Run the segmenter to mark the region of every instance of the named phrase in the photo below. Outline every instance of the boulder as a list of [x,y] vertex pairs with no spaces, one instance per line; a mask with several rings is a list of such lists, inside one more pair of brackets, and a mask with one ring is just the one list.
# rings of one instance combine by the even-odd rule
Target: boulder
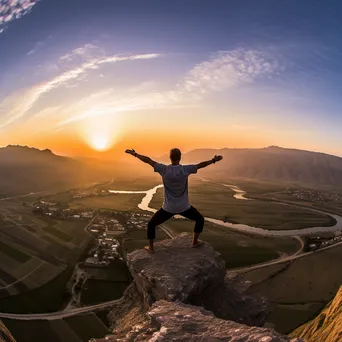
[[246,326],[232,321],[228,321],[216,318],[213,313],[202,308],[185,304],[178,302],[170,302],[163,300],[154,303],[151,309],[147,314],[147,319],[139,324],[132,327],[125,337],[119,338],[116,336],[109,336],[102,342],[148,342],[196,342],[200,341],[205,342],[225,341],[244,342],[298,342],[303,341],[300,339],[283,336],[271,329]]
[[217,317],[234,320],[249,325],[262,325],[268,314],[268,302],[260,296],[248,293],[249,284],[237,278],[230,279],[226,274],[225,262],[219,253],[206,243],[196,248],[191,248],[191,236],[183,234],[173,239],[165,240],[155,245],[156,252],[152,255],[145,250],[137,250],[127,256],[128,265],[138,291],[141,295],[145,309],[149,308],[154,302],[159,300],[176,301],[201,306],[213,312]]
[[113,334],[100,341],[121,341],[125,342],[146,341],[154,342],[161,341],[232,341],[265,342],[302,341],[299,339],[282,336],[271,329],[259,328],[265,321],[269,313],[269,305],[266,299],[254,293],[250,293],[249,282],[235,277],[230,277],[226,272],[224,259],[209,244],[205,243],[196,248],[191,248],[191,236],[183,234],[175,238],[156,243],[155,248],[156,252],[152,254],[145,250],[138,250],[128,255],[127,260],[128,266],[133,278],[133,283],[128,287],[120,301],[113,306],[109,319],[113,324]]

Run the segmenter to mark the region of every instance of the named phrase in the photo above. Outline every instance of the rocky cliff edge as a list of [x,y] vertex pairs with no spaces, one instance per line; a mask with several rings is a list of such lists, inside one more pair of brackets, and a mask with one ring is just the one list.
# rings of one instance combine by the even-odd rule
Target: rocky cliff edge
[[342,285],[335,297],[319,315],[315,319],[308,323],[295,330],[291,335],[303,338],[305,341],[316,342],[337,342],[342,341]]
[[127,260],[129,268],[133,278],[133,282],[127,289],[123,297],[113,308],[109,316],[110,321],[113,322],[113,334],[97,342],[120,341],[124,342],[143,341],[155,342],[160,341],[190,341],[281,342],[285,341],[298,342],[303,340],[280,335],[272,329],[261,328],[269,313],[268,303],[266,299],[249,291],[249,282],[244,282],[236,278],[230,278],[226,272],[224,260],[207,242],[197,248],[191,248],[191,238],[187,235],[181,235],[174,239],[166,240],[156,244],[156,253],[151,254],[144,250],[138,250],[128,255]]
[[16,342],[11,334],[2,321],[0,321],[0,342]]

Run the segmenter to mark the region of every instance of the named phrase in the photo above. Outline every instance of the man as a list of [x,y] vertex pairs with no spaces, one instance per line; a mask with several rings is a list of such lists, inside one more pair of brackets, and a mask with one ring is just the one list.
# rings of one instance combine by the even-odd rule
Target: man
[[192,247],[198,247],[202,243],[199,239],[200,234],[203,230],[204,222],[204,218],[197,209],[190,205],[188,194],[188,175],[197,173],[197,170],[208,166],[223,159],[223,157],[216,155],[211,160],[202,162],[198,164],[188,165],[181,165],[181,151],[177,148],[170,150],[170,156],[171,164],[167,165],[153,161],[151,158],[136,153],[134,149],[126,150],[126,153],[130,154],[153,167],[155,172],[157,172],[162,176],[164,187],[164,200],[163,207],[156,212],[148,223],[147,236],[150,244],[144,248],[150,253],[154,253],[154,243],[156,227],[171,218],[176,214],[183,216],[191,220],[195,221],[194,235],[193,236]]

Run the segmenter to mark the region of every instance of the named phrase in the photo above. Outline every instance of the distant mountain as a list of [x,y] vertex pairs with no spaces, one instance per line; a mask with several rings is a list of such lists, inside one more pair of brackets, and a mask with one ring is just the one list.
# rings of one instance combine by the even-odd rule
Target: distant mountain
[[86,182],[95,181],[101,179],[100,167],[66,157],[56,155],[49,150],[40,150],[24,146],[14,146],[10,145],[4,148],[0,148],[0,198],[9,195],[22,194],[63,187],[76,186]]
[[203,170],[203,174],[210,176],[224,178],[232,178],[237,177],[268,181],[284,181],[322,185],[342,185],[342,158],[336,156],[320,153],[301,150],[283,148],[275,146],[259,149],[198,149],[185,154],[183,158],[183,162],[187,163],[192,163],[210,159],[216,154],[220,154],[224,156],[223,160],[213,167]]
[[291,335],[293,337],[298,337],[302,338],[306,341],[315,342],[335,342],[342,341],[342,286],[334,298],[327,306],[315,319],[308,323],[300,327],[294,331]]

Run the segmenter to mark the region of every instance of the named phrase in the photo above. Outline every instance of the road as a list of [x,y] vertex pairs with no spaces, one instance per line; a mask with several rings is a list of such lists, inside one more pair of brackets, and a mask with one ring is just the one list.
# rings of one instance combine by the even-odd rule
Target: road
[[62,319],[68,317],[77,315],[84,314],[97,310],[102,309],[109,307],[118,302],[118,300],[111,301],[95,305],[78,308],[74,309],[70,309],[52,313],[32,314],[18,314],[4,313],[0,313],[0,317],[3,318],[19,320],[27,320],[25,321],[34,320],[51,320]]
[[[0,318],[5,318],[19,320],[51,320],[60,319],[81,314],[85,314],[91,312],[95,310],[103,309],[109,307],[118,302],[117,300],[107,302],[95,305],[72,309],[66,309],[62,311],[52,313],[32,314],[20,314],[0,313]],[[302,239],[298,236],[294,236],[301,244],[301,248],[294,254],[290,256],[251,266],[237,269],[232,269],[228,271],[234,274],[235,273],[245,273],[249,271],[261,268],[284,263],[288,262],[308,256],[315,253],[319,253],[325,250],[336,247],[342,245],[342,241],[333,245],[328,246],[320,249],[316,251],[312,252],[303,253],[304,244]],[[177,235],[168,227],[164,225],[160,226],[166,234],[171,238],[173,238]],[[97,217],[97,214],[88,224],[84,229],[89,233],[88,229]]]
[[45,265],[45,261],[43,261],[43,262],[39,264],[39,266],[34,269],[33,270],[22,277],[14,282],[3,287],[0,287],[0,290],[7,289],[10,287],[11,287],[16,284],[22,281],[31,275],[35,272],[40,268],[41,268],[44,263]]
[[319,253],[326,250],[342,245],[342,241],[335,244],[319,249],[318,250],[304,253],[302,253],[303,248],[291,256],[274,260],[259,264],[251,266],[240,268],[232,269],[228,271],[230,272],[238,274],[245,273],[254,270],[274,265],[285,263],[311,255],[315,253]]
[[[89,313],[96,310],[103,309],[109,307],[118,302],[118,300],[111,301],[95,305],[72,309],[69,309],[57,312],[52,313],[30,314],[22,314],[0,313],[0,318],[3,318],[19,320],[55,320],[77,315]],[[265,263],[239,269],[231,270],[228,272],[237,273],[244,273],[252,270],[257,269],[268,266],[273,265],[289,262],[298,259],[333,248],[337,246],[342,245],[342,241],[333,245],[325,247],[314,252],[305,253],[298,255],[297,253],[289,257],[272,261]]]
[[14,199],[20,198],[27,197],[40,194],[43,195],[43,194],[47,194],[47,191],[40,191],[38,192],[33,192],[25,194],[13,196],[12,197],[8,197],[0,198],[0,201],[2,201]]
[[91,232],[88,231],[88,229],[96,219],[97,218],[99,214],[96,214],[86,226],[84,229],[85,232],[91,235],[92,235]]

